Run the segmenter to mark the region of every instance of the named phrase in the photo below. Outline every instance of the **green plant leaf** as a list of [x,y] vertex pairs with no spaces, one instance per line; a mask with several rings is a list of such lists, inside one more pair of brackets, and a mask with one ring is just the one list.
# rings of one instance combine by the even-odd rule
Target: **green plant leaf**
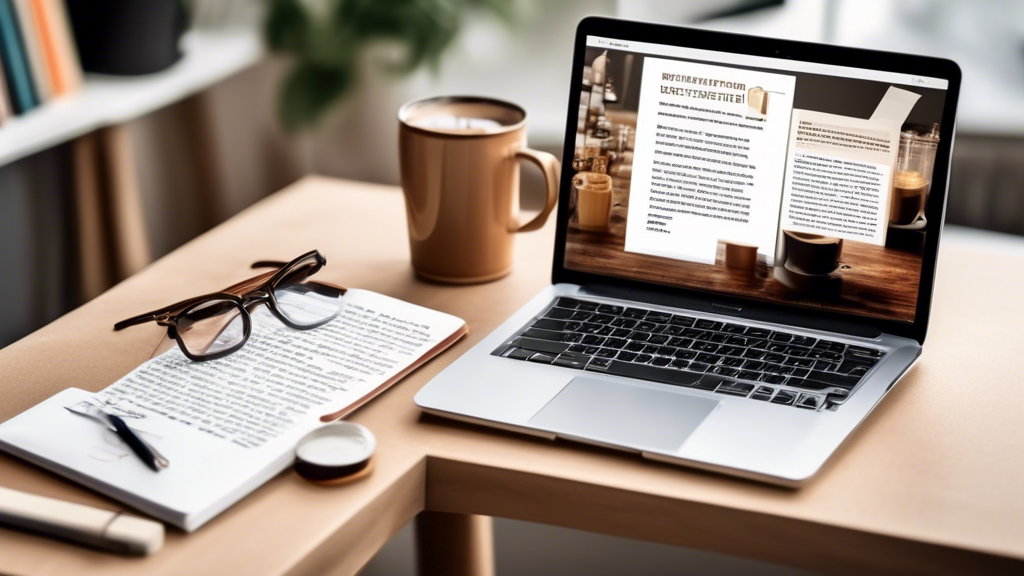
[[352,68],[326,67],[300,61],[286,79],[283,86],[279,106],[282,121],[287,129],[292,130],[312,126],[324,115],[331,105],[343,96],[353,85],[353,77]]
[[303,50],[311,27],[309,16],[297,0],[270,0],[265,26],[265,35],[268,46],[275,51],[284,51],[299,52]]

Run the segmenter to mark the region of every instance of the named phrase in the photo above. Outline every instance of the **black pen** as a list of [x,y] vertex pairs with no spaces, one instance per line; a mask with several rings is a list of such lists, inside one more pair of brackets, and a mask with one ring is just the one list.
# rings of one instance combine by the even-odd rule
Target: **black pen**
[[[91,418],[105,425],[117,434],[128,446],[148,467],[157,472],[161,469],[168,466],[168,461],[147,443],[118,416],[109,414],[88,402],[84,402],[72,407],[65,407],[71,412]],[[88,408],[81,408],[82,404],[86,404]]]

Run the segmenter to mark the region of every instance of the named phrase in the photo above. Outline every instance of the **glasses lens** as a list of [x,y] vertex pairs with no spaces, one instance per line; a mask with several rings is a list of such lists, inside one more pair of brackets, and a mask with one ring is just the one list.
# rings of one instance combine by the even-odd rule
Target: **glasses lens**
[[186,349],[195,356],[204,356],[213,355],[238,346],[245,340],[245,323],[240,305],[232,300],[211,300],[200,304],[188,310],[178,318],[176,329]]
[[344,291],[309,279],[322,267],[313,256],[308,260],[297,263],[282,280],[277,283],[273,290],[279,312],[296,325],[306,327],[314,327],[325,323],[335,317],[341,309]]

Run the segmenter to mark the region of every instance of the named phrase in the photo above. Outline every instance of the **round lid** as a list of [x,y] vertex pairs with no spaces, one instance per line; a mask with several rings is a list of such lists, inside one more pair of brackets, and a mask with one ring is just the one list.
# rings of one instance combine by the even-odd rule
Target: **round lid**
[[324,425],[310,432],[299,441],[296,448],[295,470],[298,474],[311,481],[320,482],[334,480],[351,476],[367,468],[376,448],[376,439],[370,430],[361,425],[348,422],[337,422]]

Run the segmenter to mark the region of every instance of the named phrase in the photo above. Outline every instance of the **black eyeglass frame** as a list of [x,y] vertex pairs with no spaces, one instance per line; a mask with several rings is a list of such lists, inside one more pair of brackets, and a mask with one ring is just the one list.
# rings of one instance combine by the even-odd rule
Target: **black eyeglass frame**
[[[114,325],[115,331],[152,321],[168,328],[168,336],[176,341],[180,350],[192,361],[206,361],[221,358],[239,350],[249,339],[252,329],[251,310],[260,304],[265,304],[273,315],[290,328],[301,330],[307,330],[319,327],[331,321],[338,313],[311,324],[301,324],[294,321],[281,312],[274,290],[283,280],[292,278],[296,272],[302,270],[299,266],[312,258],[312,269],[304,274],[307,278],[315,274],[327,264],[326,258],[317,250],[312,250],[288,262],[272,261],[258,261],[252,264],[252,268],[276,267],[277,271],[264,273],[229,287],[222,291],[194,297],[160,309],[122,320]],[[243,337],[238,343],[226,349],[211,353],[198,355],[189,351],[177,328],[179,319],[200,307],[219,301],[238,309],[243,323]],[[344,294],[348,289],[321,282],[306,282],[336,292],[339,296]],[[210,316],[223,313],[223,307],[210,311]]]

